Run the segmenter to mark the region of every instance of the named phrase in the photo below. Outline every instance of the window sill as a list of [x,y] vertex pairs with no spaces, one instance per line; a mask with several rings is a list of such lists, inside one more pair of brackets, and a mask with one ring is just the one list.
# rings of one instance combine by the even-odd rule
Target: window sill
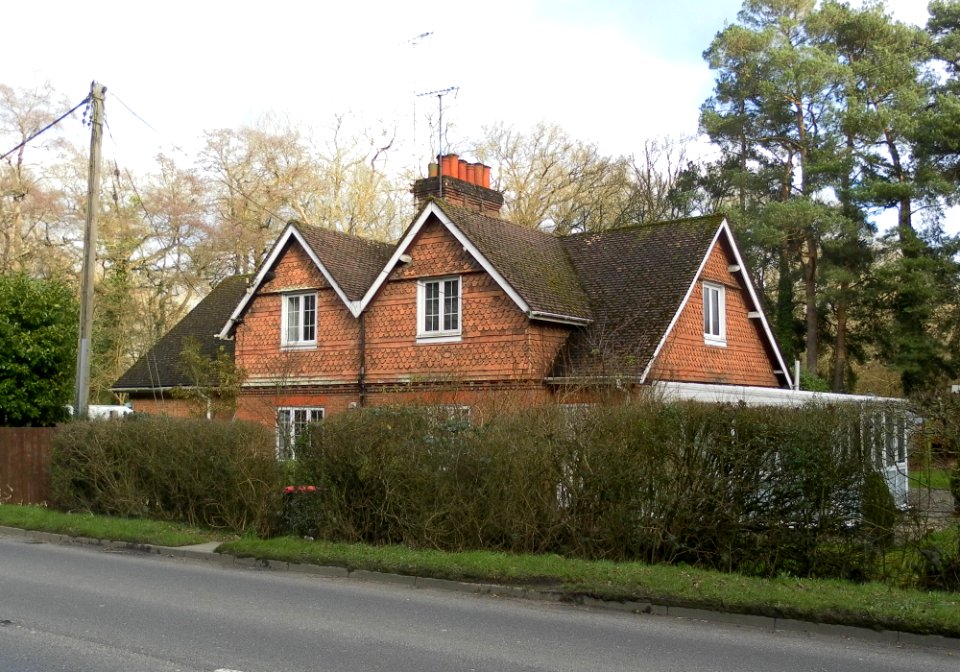
[[726,347],[728,342],[724,339],[720,339],[705,337],[704,341],[705,345],[715,347]]
[[305,342],[307,343],[285,344],[281,344],[280,351],[299,351],[314,350],[318,347],[316,342]]
[[418,333],[416,341],[417,344],[436,344],[461,342],[463,336],[459,333],[450,333],[446,334],[428,335]]

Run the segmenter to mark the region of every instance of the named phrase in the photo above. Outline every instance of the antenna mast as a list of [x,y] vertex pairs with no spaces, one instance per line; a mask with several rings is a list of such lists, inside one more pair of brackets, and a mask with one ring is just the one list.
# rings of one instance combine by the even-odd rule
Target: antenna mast
[[[442,122],[443,116],[443,107],[442,102],[443,96],[450,94],[452,92],[458,92],[459,87],[452,86],[444,89],[416,94],[417,97],[430,96],[436,96],[438,99],[439,114],[438,119],[438,151],[437,160],[438,166],[441,165],[443,153],[443,126]],[[438,170],[438,176],[439,184],[438,195],[441,199],[443,195],[442,187],[443,188],[442,174]]]

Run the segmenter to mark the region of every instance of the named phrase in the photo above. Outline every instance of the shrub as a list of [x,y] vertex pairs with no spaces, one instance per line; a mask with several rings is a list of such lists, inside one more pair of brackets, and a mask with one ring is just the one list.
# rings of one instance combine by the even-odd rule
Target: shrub
[[71,287],[61,282],[31,278],[24,274],[0,275],[0,426],[49,426],[67,418],[66,405],[70,402],[74,380],[77,341],[78,307]]
[[892,529],[890,502],[878,494],[883,485],[863,451],[859,408],[751,408],[704,404],[665,404],[645,401],[622,406],[599,406],[572,417],[553,406],[497,415],[478,427],[437,416],[435,409],[377,407],[334,416],[313,427],[307,444],[298,449],[297,480],[318,485],[317,519],[310,528],[326,539],[425,546],[453,550],[484,548],[518,552],[554,552],[583,557],[690,563],[762,575],[863,576],[880,531]]
[[55,436],[51,467],[53,499],[60,508],[131,517],[147,517],[242,532],[249,529],[267,533],[279,502],[282,486],[281,468],[273,456],[273,435],[259,424],[141,416],[131,420],[76,422],[60,427]]

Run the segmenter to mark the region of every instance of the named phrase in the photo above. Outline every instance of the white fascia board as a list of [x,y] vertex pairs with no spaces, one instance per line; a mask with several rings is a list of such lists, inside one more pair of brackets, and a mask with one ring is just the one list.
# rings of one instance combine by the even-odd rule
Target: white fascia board
[[593,321],[588,318],[579,318],[548,312],[531,310],[527,314],[530,319],[534,319],[542,321],[578,326],[586,326]]
[[737,263],[740,267],[740,275],[742,283],[746,288],[754,307],[755,311],[759,313],[759,319],[766,337],[788,387],[793,387],[794,382],[791,377],[789,368],[785,362],[777,344],[751,280],[746,271],[747,267],[744,262],[736,243],[728,221],[724,218],[719,229],[725,233]]
[[350,311],[356,317],[359,313],[359,304],[348,298],[328,270],[319,259],[313,250],[293,224],[288,224],[273,246],[270,252],[262,264],[252,283],[248,287],[245,294],[230,316],[227,322],[216,336],[221,339],[229,339],[229,332],[235,324],[263,283],[266,275],[278,259],[285,247],[291,238],[297,241],[320,271],[324,277]]
[[405,254],[416,236],[427,222],[431,214],[435,215],[438,219],[463,247],[497,283],[504,292],[511,298],[521,311],[528,315],[532,313],[530,306],[526,303],[506,280],[475,246],[469,239],[436,204],[431,202],[425,208],[400,242],[386,265],[361,301],[360,308],[361,313],[367,307],[386,280],[399,261],[401,255]]

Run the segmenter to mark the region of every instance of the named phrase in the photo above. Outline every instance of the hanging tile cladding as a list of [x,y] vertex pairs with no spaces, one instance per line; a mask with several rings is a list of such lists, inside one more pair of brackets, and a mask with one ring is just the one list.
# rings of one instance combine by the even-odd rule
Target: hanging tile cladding
[[[565,327],[532,323],[452,235],[437,222],[426,225],[408,249],[412,262],[398,267],[367,309],[366,324],[367,346],[367,380],[371,383],[429,380],[472,381],[542,379],[569,332]],[[462,280],[462,339],[455,343],[417,343],[417,281],[446,276],[460,276]]]
[[[248,382],[259,381],[293,382],[300,378],[320,379],[332,382],[352,382],[357,380],[359,365],[359,336],[358,323],[303,250],[296,244],[291,244],[275,265],[276,277],[263,285],[252,301],[236,331],[236,359],[238,366],[246,371]],[[317,288],[317,344],[315,348],[285,350],[281,348],[281,315],[283,291],[307,290]]]
[[317,289],[330,287],[322,273],[313,262],[303,248],[296,241],[291,241],[275,263],[273,270],[277,276],[273,279],[262,284],[259,290],[259,294],[265,294],[303,289]]
[[[759,320],[748,319],[749,297],[743,286],[740,273],[731,273],[727,267],[735,261],[724,243],[718,243],[713,249],[682,313],[654,364],[652,378],[658,380],[765,386],[776,387],[778,382],[773,370],[772,360],[764,345]],[[705,345],[703,323],[702,284],[703,280],[724,285],[726,306],[726,347]]]

